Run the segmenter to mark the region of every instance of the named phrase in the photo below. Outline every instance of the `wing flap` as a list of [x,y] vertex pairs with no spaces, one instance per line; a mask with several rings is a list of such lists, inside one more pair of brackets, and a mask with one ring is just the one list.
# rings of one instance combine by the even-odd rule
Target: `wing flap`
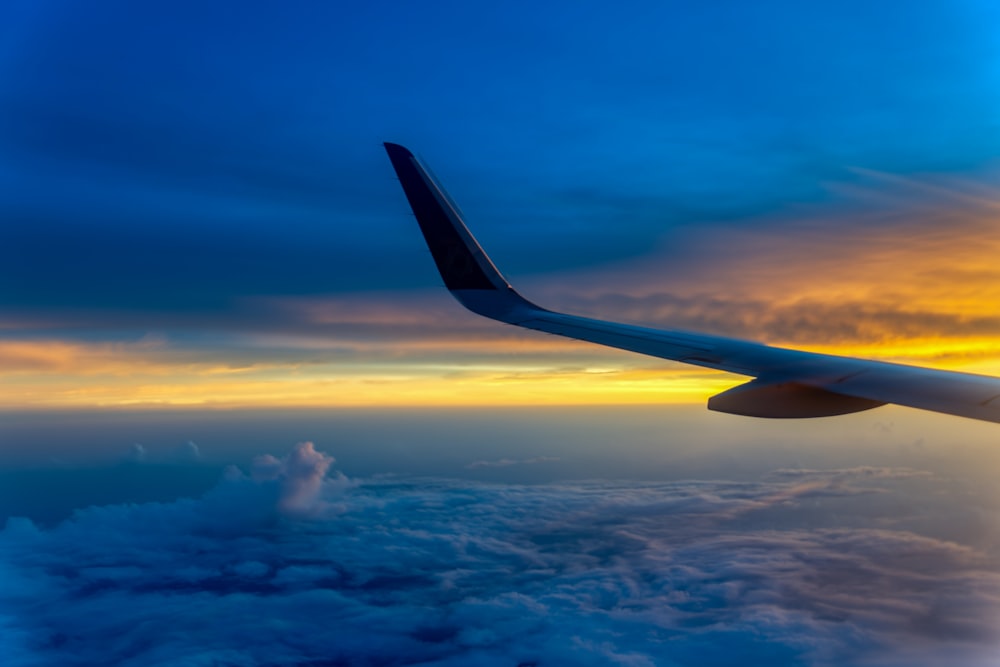
[[754,380],[709,398],[707,406],[710,410],[738,415],[769,418],[809,418],[834,416],[863,411],[884,405],[885,401],[877,401],[840,394],[794,382],[768,382],[760,380]]

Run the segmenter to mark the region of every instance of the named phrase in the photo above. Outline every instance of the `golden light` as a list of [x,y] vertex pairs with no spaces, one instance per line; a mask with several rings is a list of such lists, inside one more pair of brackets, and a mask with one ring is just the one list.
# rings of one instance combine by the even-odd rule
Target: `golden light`
[[[178,344],[166,335],[152,335],[136,342],[81,342],[58,338],[32,339],[17,322],[0,323],[0,402],[11,408],[177,405],[214,406],[364,406],[609,404],[699,402],[745,379],[511,328],[468,315],[441,290],[401,300],[397,294],[259,300],[252,308],[266,308],[287,328],[236,335],[230,328],[217,334],[213,348]],[[582,272],[548,276],[544,283],[521,285],[525,293],[545,305],[611,320],[703,331],[827,353],[1000,375],[1000,196],[979,186],[949,187],[868,173],[871,180],[889,183],[895,190],[863,190],[856,198],[872,202],[875,210],[840,219],[810,210],[736,227],[703,226],[685,235],[685,257],[652,251],[644,260]]]

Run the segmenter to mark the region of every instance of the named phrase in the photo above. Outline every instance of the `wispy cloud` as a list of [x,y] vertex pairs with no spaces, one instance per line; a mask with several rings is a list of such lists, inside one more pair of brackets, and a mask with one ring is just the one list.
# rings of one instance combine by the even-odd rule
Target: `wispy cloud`
[[501,468],[522,465],[529,465],[541,463],[560,461],[559,457],[553,457],[544,456],[540,457],[535,457],[524,459],[511,459],[481,460],[475,461],[466,465],[466,469],[489,468]]

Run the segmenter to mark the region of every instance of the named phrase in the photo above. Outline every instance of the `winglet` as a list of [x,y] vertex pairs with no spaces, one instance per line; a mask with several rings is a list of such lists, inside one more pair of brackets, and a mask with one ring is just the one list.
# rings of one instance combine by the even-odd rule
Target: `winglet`
[[524,318],[525,309],[541,310],[521,297],[503,277],[464,224],[461,215],[444,190],[408,149],[400,145],[386,142],[385,148],[446,287],[467,308],[482,315],[507,322],[519,321]]

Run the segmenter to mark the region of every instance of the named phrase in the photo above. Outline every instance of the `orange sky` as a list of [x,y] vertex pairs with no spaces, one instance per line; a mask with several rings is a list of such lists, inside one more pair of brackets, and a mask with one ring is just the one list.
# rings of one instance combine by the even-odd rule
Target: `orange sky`
[[[940,178],[906,179],[863,171],[860,184],[831,184],[832,190],[849,188],[865,209],[835,215],[819,207],[788,207],[760,225],[708,224],[672,235],[642,258],[585,272],[567,272],[520,280],[509,276],[528,296],[548,306],[599,318],[722,334],[831,353],[1000,375],[1000,195],[978,184],[942,183]],[[0,343],[0,402],[14,408],[157,405],[220,406],[483,405],[699,402],[739,382],[742,378],[514,329],[467,314],[442,290],[314,298],[263,299],[243,305],[247,310],[268,309],[280,322],[271,331],[221,331],[208,345],[163,332],[159,322],[142,334],[116,342],[88,342],[57,335],[42,339],[19,338],[15,319],[1,324],[9,333]],[[680,242],[687,250],[680,259],[675,247]]]

